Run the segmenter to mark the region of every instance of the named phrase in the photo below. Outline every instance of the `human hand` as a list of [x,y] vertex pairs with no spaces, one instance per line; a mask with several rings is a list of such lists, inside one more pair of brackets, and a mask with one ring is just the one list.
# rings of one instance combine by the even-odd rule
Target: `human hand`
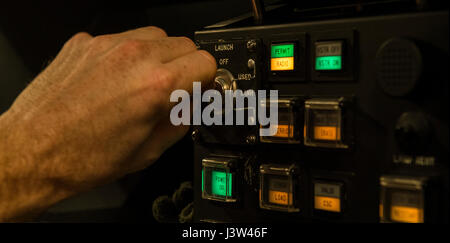
[[[93,37],[86,33],[80,33],[71,38],[53,61],[19,96],[9,110],[0,117],[0,133],[3,137],[0,142],[0,152],[5,147],[9,152],[3,154],[4,173],[0,172],[0,180],[13,180],[16,172],[20,170],[20,177],[29,181],[30,185],[24,186],[23,190],[30,191],[39,190],[27,188],[36,184],[51,185],[51,191],[61,194],[56,201],[76,193],[113,180],[127,174],[144,168],[155,162],[167,148],[184,136],[188,129],[186,126],[173,126],[168,119],[172,105],[169,101],[170,93],[177,88],[192,91],[192,81],[202,81],[207,82],[213,79],[216,71],[215,59],[209,53],[197,49],[192,41],[184,37],[168,37],[163,30],[153,27],[147,27],[116,34]],[[22,211],[31,210],[28,205]],[[2,203],[0,199],[0,220]]]

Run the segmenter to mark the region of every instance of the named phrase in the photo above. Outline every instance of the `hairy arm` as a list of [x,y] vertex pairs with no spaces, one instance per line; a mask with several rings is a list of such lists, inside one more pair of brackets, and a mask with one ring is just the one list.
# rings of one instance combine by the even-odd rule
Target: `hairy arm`
[[0,116],[0,150],[0,221],[28,221],[53,204],[74,194],[75,190],[68,188],[54,179],[48,171],[46,172],[45,158],[39,158],[37,155],[25,150],[28,146],[27,143],[32,142],[30,138],[25,135],[29,125],[21,124],[20,126],[6,115]]
[[170,93],[176,89],[192,90],[192,81],[212,80],[216,70],[216,64],[213,57],[206,52],[197,50],[193,42],[185,37],[168,37],[163,30],[153,27],[147,27],[117,34],[93,37],[85,33],[77,34],[66,43],[56,58],[19,96],[9,110],[0,116],[0,221],[20,221],[32,218],[53,204],[70,196],[116,179],[149,166],[169,147],[185,135],[188,129],[184,126],[173,126],[169,120],[170,109],[172,105],[169,101]]

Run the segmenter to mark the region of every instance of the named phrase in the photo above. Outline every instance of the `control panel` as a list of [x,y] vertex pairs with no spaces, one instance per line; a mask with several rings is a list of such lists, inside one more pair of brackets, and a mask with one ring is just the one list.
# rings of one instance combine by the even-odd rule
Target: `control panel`
[[[199,48],[206,50],[216,58],[218,68],[213,88],[224,94],[228,91],[268,91],[258,109],[265,110],[276,107],[278,111],[278,124],[270,136],[261,134],[261,129],[268,126],[257,121],[250,123],[251,115],[246,115],[244,125],[202,125],[193,127],[192,136],[194,143],[194,174],[195,222],[376,222],[425,223],[448,222],[449,210],[449,192],[448,53],[448,11],[435,12],[423,12],[294,23],[289,24],[204,30],[196,32],[196,42]],[[240,109],[249,114],[251,107],[247,101]],[[269,90],[277,90],[278,97],[269,96]]]

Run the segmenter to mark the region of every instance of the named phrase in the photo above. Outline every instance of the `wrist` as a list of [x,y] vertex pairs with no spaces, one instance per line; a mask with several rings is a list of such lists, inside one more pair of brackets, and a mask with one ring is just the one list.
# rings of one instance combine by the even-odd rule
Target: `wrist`
[[36,155],[35,152],[28,149],[27,143],[33,143],[33,138],[28,137],[27,128],[20,119],[9,113],[3,113],[0,117],[0,190],[1,194],[0,201],[0,221],[18,221],[29,220],[35,217],[53,204],[74,194],[65,188],[52,178],[52,175],[44,172],[50,170],[48,161]]

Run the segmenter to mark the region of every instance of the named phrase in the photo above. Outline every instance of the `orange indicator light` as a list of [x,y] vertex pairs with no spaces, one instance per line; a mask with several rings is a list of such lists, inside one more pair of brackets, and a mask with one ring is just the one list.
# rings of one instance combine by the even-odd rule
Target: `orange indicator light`
[[275,134],[274,137],[279,137],[286,138],[293,137],[293,127],[288,125],[278,125],[277,130],[276,136]]
[[292,193],[290,193],[278,191],[269,190],[269,202],[271,203],[283,205],[290,205],[292,201]]
[[314,129],[314,139],[321,140],[331,140],[333,141],[340,140],[340,135],[338,132],[337,127],[333,126],[315,126]]
[[391,206],[391,220],[399,222],[414,223],[423,223],[423,213],[421,209],[412,207],[400,206]]
[[319,196],[315,196],[315,209],[328,211],[337,212],[341,212],[340,200],[339,198],[327,197]]
[[271,71],[279,71],[290,70],[294,70],[294,57],[282,57],[280,58],[271,58]]

